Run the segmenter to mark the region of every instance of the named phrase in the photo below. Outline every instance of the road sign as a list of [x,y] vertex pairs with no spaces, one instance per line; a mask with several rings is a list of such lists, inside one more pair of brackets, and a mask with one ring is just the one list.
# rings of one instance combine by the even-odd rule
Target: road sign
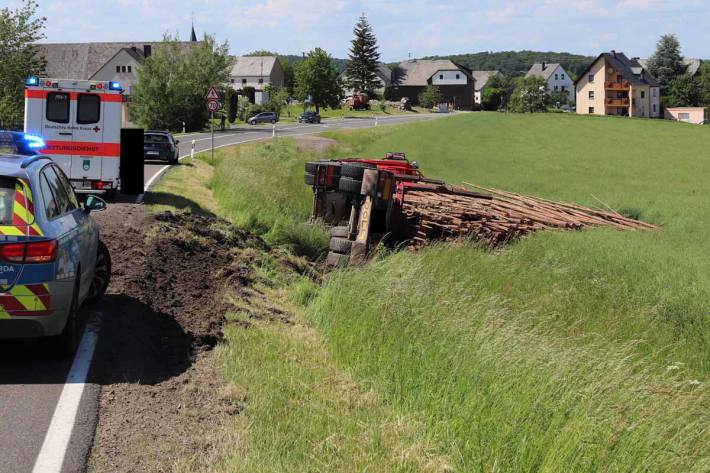
[[207,100],[206,105],[208,111],[213,113],[218,111],[222,109],[223,107],[222,103],[218,100]]
[[220,96],[214,87],[210,87],[206,96],[206,100],[214,100],[218,101],[222,98]]

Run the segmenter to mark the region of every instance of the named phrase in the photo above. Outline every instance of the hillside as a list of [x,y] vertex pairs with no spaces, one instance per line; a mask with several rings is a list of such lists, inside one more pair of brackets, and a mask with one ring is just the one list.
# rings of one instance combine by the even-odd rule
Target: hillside
[[560,63],[573,77],[577,77],[594,58],[592,57],[562,52],[514,51],[505,51],[501,52],[483,52],[442,56],[431,56],[423,59],[440,59],[447,58],[474,70],[499,70],[506,75],[514,77],[524,75],[534,63],[544,62],[553,63]]

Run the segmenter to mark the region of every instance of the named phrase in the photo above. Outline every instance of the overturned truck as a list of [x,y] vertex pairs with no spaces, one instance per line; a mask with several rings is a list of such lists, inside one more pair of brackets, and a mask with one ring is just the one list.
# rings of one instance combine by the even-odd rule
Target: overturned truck
[[468,184],[474,190],[446,185],[443,181],[426,178],[420,171],[416,162],[410,162],[403,153],[387,153],[383,159],[368,159],[356,158],[311,162],[305,164],[305,183],[313,188],[312,218],[321,219],[331,227],[330,251],[327,258],[328,265],[342,266],[363,260],[376,245],[383,243],[389,245],[419,245],[432,240],[443,240],[470,235],[491,247],[535,231],[554,228],[563,229],[578,229],[591,226],[610,226],[620,229],[644,230],[657,228],[650,224],[624,216],[610,209],[601,210],[537,198]]

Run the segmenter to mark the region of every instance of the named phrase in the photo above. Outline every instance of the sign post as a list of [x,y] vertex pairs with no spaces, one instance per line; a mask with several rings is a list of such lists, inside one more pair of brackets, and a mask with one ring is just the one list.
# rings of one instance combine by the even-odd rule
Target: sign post
[[214,87],[210,87],[206,96],[205,97],[205,104],[207,109],[210,113],[211,144],[211,158],[213,164],[214,162],[214,117],[215,113],[223,108],[224,102],[219,94]]

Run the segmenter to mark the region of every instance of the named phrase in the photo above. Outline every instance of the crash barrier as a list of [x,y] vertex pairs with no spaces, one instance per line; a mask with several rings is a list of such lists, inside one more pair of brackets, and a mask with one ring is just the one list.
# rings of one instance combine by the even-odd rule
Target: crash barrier
[[123,128],[121,132],[120,176],[121,182],[121,194],[139,194],[143,192],[144,188],[144,165],[143,161],[144,143],[144,130],[136,128]]

